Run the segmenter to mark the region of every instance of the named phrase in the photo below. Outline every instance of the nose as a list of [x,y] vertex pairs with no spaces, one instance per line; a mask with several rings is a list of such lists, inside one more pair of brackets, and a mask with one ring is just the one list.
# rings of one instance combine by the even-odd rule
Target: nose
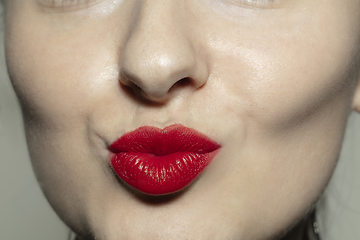
[[127,39],[121,53],[121,70],[120,83],[131,88],[135,94],[155,102],[163,102],[167,100],[181,89],[187,89],[198,90],[206,81],[207,77],[207,67],[196,50],[192,37],[191,30],[187,24],[188,19],[186,14],[184,5],[186,1],[153,0],[149,1],[142,1],[137,6],[136,13],[132,18],[132,25]]

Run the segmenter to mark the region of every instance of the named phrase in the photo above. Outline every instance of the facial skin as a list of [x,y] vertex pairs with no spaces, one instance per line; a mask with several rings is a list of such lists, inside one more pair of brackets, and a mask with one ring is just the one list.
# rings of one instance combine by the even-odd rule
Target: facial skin
[[[61,0],[55,0],[55,6],[45,0],[12,0],[5,3],[6,47],[9,74],[22,106],[31,158],[39,182],[47,198],[61,218],[84,239],[116,240],[121,239],[243,239],[250,240],[273,239],[298,222],[311,208],[323,191],[336,165],[347,118],[352,109],[360,109],[360,90],[356,89],[359,72],[360,30],[360,5],[358,0],[275,0],[248,1],[236,0],[108,0],[74,1],[61,6]],[[142,126],[155,126],[161,128],[177,123],[198,130],[222,145],[221,151],[195,182],[182,192],[169,197],[150,197],[137,194],[119,183],[109,165],[108,146],[125,133]]]

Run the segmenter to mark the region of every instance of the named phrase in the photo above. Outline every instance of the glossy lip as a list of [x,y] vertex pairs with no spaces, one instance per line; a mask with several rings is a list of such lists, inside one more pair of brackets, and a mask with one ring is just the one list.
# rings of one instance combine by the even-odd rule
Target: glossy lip
[[110,145],[110,163],[117,175],[125,182],[137,190],[150,195],[162,195],[174,193],[185,188],[200,174],[216,155],[219,151],[221,146],[206,136],[193,129],[185,127],[179,124],[174,124],[163,129],[147,126],[141,127],[131,132],[125,134]]

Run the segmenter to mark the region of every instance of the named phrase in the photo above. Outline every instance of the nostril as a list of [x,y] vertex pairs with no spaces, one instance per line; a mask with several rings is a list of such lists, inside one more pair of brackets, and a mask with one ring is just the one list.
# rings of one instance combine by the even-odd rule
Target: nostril
[[121,78],[123,79],[119,81],[121,89],[128,95],[132,97],[137,98],[141,97],[143,94],[143,90],[138,85],[131,81],[127,81],[129,80],[127,79],[124,81],[125,78]]
[[127,76],[123,76],[122,80],[120,80],[120,84],[122,89],[126,92],[128,96],[145,103],[152,102],[156,103],[156,102],[161,104],[167,101],[168,98],[177,94],[177,92],[182,91],[187,88],[191,88],[196,86],[195,80],[190,77],[186,77],[181,79],[176,82],[169,88],[164,88],[168,90],[160,91],[165,89],[161,88],[161,90],[155,91],[146,90],[142,87],[137,84],[135,80]]
[[161,104],[164,102],[157,100],[151,99],[140,87],[133,83],[126,84],[120,83],[120,86],[121,88],[128,97],[132,99],[136,102],[143,104],[152,105],[156,105]]
[[[156,102],[163,102],[171,96],[175,94],[180,90],[196,85],[194,80],[190,77],[184,77],[177,81],[172,80],[170,81],[162,81],[164,82],[159,81],[154,84],[150,85],[151,80],[146,80],[140,79],[135,76],[132,76],[123,72],[120,78],[120,84],[122,89],[130,96],[139,100],[143,102],[149,102],[147,101]],[[170,83],[175,82],[171,85],[165,83]]]
[[184,77],[186,78],[183,78],[178,81],[173,85],[171,87],[169,90],[169,92],[172,91],[177,88],[184,88],[189,86],[192,85],[192,79],[188,77]]

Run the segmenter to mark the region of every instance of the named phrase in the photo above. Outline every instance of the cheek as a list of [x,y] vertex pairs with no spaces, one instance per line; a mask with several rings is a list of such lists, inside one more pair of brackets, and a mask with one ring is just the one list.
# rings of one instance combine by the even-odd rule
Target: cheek
[[[304,123],[310,118],[320,113],[324,107],[334,107],[333,111],[338,111],[343,115],[350,111],[350,104],[358,74],[359,38],[359,31],[355,31],[350,19],[344,19],[340,16],[330,18],[322,17],[302,17],[289,18],[292,22],[288,25],[280,24],[276,21],[265,25],[254,26],[250,34],[246,35],[247,30],[231,27],[233,29],[240,29],[234,35],[233,41],[227,37],[227,32],[218,31],[210,41],[214,52],[219,52],[217,73],[224,81],[228,81],[226,90],[233,101],[236,101],[241,108],[239,114],[250,118],[260,126],[280,131],[288,131],[292,127]],[[336,16],[336,11],[330,9],[325,14]],[[329,25],[333,27],[324,28]],[[338,101],[344,103],[339,105]]]
[[[102,38],[92,36],[91,31],[85,30],[83,32],[70,29],[66,31],[55,25],[41,23],[40,19],[31,19],[32,15],[20,14],[16,20],[9,20],[12,24],[8,26],[6,44],[8,69],[11,80],[25,110],[26,116],[30,116],[43,124],[55,124],[59,125],[80,120],[90,113],[97,99],[107,91],[111,84],[118,85],[118,70],[114,63],[117,56],[111,53],[109,41],[105,34],[100,34]],[[33,21],[33,28],[22,28],[26,21]]]
[[[298,216],[305,212],[305,208],[315,201],[326,185],[337,162],[347,117],[351,109],[351,99],[358,74],[359,30],[354,31],[356,23],[348,24],[354,20],[340,15],[335,9],[327,9],[324,13],[330,16],[320,17],[314,12],[305,22],[302,15],[301,20],[280,26],[275,22],[269,22],[269,29],[260,24],[252,28],[250,32],[230,22],[226,24],[231,29],[240,29],[232,32],[231,39],[227,29],[211,32],[209,42],[214,60],[217,64],[214,73],[217,80],[223,82],[222,102],[227,104],[229,112],[221,114],[225,116],[235,116],[234,121],[246,126],[245,140],[235,138],[229,143],[234,151],[228,158],[238,158],[238,162],[234,161],[231,169],[237,169],[237,175],[232,178],[238,180],[233,185],[246,190],[249,194],[248,202],[252,204],[252,209],[261,209],[266,198],[266,204],[273,207],[264,210],[267,214],[263,214],[264,226],[271,224],[270,216],[279,216],[279,212],[285,211],[286,218],[297,212]],[[240,195],[239,199],[248,197]],[[248,189],[249,184],[252,188]]]

